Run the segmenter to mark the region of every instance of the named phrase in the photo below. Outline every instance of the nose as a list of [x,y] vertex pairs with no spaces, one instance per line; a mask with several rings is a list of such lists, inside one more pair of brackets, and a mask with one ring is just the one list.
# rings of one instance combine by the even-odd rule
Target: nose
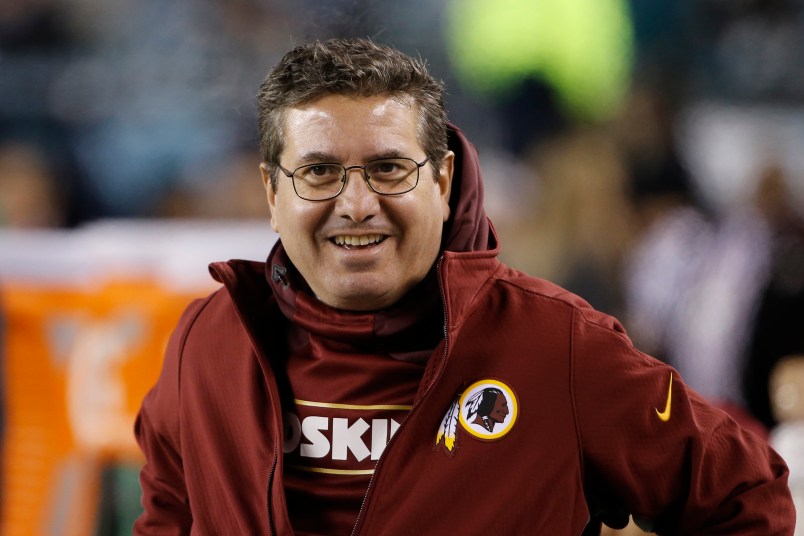
[[379,195],[370,189],[365,179],[364,173],[362,169],[348,169],[346,172],[346,183],[341,193],[336,199],[336,213],[341,217],[349,219],[356,223],[360,223],[371,219],[379,210]]

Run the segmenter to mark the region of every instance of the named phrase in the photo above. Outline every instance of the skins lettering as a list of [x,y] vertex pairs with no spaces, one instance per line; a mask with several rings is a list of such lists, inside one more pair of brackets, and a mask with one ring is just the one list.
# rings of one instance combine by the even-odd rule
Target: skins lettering
[[359,418],[353,421],[345,418],[330,418],[322,416],[307,416],[301,421],[297,415],[287,412],[285,416],[286,427],[283,450],[286,454],[298,450],[300,457],[316,459],[325,458],[344,461],[350,459],[360,462],[368,458],[374,461],[378,460],[387,443],[399,428],[400,423],[393,419],[370,419],[369,421]]
[[398,430],[402,421],[411,409],[410,405],[361,405],[310,401],[295,399],[293,408],[284,412],[284,433],[283,448],[287,467],[299,471],[345,475],[362,475],[371,474],[388,442]]

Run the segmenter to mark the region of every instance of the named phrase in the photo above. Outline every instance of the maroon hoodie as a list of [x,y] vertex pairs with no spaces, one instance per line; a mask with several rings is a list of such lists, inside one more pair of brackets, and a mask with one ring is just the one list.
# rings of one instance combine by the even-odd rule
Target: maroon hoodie
[[[187,308],[170,342],[159,381],[143,402],[135,431],[147,461],[141,473],[144,512],[135,525],[135,534],[295,534],[290,522],[304,517],[304,472],[357,480],[332,485],[335,497],[368,487],[352,534],[581,534],[591,517],[619,521],[630,513],[646,528],[669,534],[792,534],[795,518],[783,461],[762,441],[691,391],[673,369],[635,350],[619,324],[561,288],[510,269],[498,262],[496,238],[482,208],[482,183],[475,150],[455,128],[449,138],[457,163],[443,252],[430,276],[392,309],[375,313],[340,312],[315,301],[278,243],[266,264],[240,261],[212,265],[211,272],[224,288]],[[328,374],[328,356],[336,356],[339,372],[352,365],[355,374],[334,373],[323,392],[304,384],[305,370],[314,377]]]

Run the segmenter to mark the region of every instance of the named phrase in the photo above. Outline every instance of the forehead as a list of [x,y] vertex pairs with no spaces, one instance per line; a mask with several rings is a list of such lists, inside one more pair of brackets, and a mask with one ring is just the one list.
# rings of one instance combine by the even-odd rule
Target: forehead
[[410,154],[420,147],[418,132],[418,109],[412,99],[391,96],[353,97],[329,95],[301,106],[288,109],[284,118],[284,128],[285,148],[282,155],[294,158],[303,158],[307,155],[330,155],[334,158],[364,158],[390,152]]

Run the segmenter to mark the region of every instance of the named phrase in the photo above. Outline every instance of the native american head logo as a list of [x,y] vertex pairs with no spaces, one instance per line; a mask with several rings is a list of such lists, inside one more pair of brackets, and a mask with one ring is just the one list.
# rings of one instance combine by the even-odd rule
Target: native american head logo
[[489,433],[493,433],[495,426],[499,423],[504,421],[506,416],[510,414],[508,403],[503,392],[499,389],[495,387],[487,387],[470,397],[466,403],[466,413],[465,418],[467,422],[473,425],[479,426]]
[[518,412],[518,403],[512,389],[498,380],[487,379],[476,382],[468,387],[463,393],[459,395],[450,407],[442,420],[436,439],[436,445],[440,444],[443,438],[445,448],[451,454],[456,447],[458,422],[463,429],[476,438],[484,440],[496,440],[506,435],[512,428],[517,418]]

